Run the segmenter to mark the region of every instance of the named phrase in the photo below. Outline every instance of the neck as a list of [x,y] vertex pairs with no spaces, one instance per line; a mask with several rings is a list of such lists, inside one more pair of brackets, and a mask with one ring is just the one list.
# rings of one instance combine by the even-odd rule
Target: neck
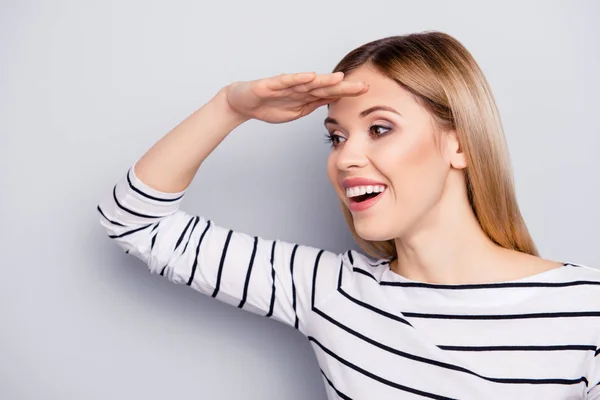
[[492,263],[506,250],[492,242],[482,229],[469,204],[464,186],[454,182],[453,188],[447,187],[438,204],[419,222],[418,226],[395,241],[398,258],[391,263],[391,270],[411,280],[441,284],[461,284],[487,281],[496,273],[492,272],[496,266]]

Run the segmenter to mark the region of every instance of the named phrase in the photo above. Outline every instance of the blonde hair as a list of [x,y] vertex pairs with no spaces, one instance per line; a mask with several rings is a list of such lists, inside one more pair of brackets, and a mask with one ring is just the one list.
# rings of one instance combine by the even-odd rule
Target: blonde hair
[[[498,111],[488,82],[471,54],[461,43],[450,35],[439,32],[426,32],[384,38],[367,43],[351,51],[338,63],[333,72],[341,71],[347,74],[354,69],[366,64],[393,80],[414,96],[417,101],[429,111],[440,126],[453,129],[457,132],[461,148],[467,160],[465,174],[468,198],[473,211],[483,230],[492,241],[503,247],[534,255],[538,253],[518,207],[506,141]],[[392,259],[397,257],[394,240],[380,241],[368,241],[361,238],[356,232],[351,214],[346,205],[342,202],[344,216],[355,239],[362,249],[372,256]]]

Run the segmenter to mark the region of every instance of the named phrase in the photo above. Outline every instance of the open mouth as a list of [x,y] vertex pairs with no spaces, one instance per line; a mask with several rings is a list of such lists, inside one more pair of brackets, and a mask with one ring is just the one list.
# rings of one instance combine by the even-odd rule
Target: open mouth
[[350,201],[357,203],[362,203],[369,200],[377,197],[385,191],[386,187],[382,185],[377,185],[373,186],[369,185],[370,186],[357,186],[350,188],[346,188],[346,194]]
[[353,201],[359,203],[375,197],[380,195],[381,193],[382,192],[379,192],[375,193],[369,193],[350,198],[352,202]]

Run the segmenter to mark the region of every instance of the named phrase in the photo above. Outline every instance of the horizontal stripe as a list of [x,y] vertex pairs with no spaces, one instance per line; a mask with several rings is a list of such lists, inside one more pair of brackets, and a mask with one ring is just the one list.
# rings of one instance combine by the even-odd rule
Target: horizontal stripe
[[402,313],[405,317],[414,318],[446,319],[469,320],[500,320],[523,319],[562,318],[591,317],[600,317],[600,311],[581,311],[579,312],[557,312],[539,313],[517,314],[491,314],[485,315],[467,314],[463,315],[457,314],[429,314],[425,313],[403,312]]
[[110,239],[122,238],[137,232],[144,230],[153,225],[152,223],[124,232],[120,234],[114,235],[108,235]]
[[116,205],[121,209],[132,215],[139,217],[146,218],[155,219],[160,218],[164,218],[164,216],[150,215],[137,212],[132,210],[125,207],[121,204],[119,202],[116,195],[116,184],[113,189],[113,197]]
[[128,172],[126,177],[130,188],[135,192],[139,194],[144,197],[145,197],[154,201],[165,202],[174,202],[179,200],[185,195],[183,194],[175,198],[161,198],[149,195],[140,189],[139,189],[133,185],[129,176],[129,172]]
[[405,352],[391,347],[374,340],[341,323],[317,308],[314,309],[317,314],[336,326],[350,334],[372,345],[390,353],[415,361],[446,369],[464,373],[480,378],[487,381],[506,384],[549,384],[572,385],[583,382],[587,385],[588,383],[585,377],[571,379],[555,378],[509,378],[487,377],[463,367],[435,360]]
[[588,345],[548,345],[542,346],[538,345],[516,346],[460,346],[438,345],[439,349],[450,351],[465,351],[476,352],[499,351],[595,351],[597,347]]
[[485,289],[514,288],[524,288],[545,287],[550,288],[576,286],[587,285],[596,286],[600,286],[600,281],[583,281],[557,282],[525,282],[503,283],[476,284],[454,285],[444,285],[415,282],[396,282],[382,281],[379,283],[383,286],[408,287],[414,287],[449,290],[462,290]]
[[427,398],[443,400],[454,400],[453,398],[442,396],[419,390],[403,385],[390,381],[370,372],[346,360],[333,352],[322,344],[315,338],[311,336],[308,336],[308,340],[314,343],[327,354],[335,359],[339,362],[348,367],[372,379],[391,387]]

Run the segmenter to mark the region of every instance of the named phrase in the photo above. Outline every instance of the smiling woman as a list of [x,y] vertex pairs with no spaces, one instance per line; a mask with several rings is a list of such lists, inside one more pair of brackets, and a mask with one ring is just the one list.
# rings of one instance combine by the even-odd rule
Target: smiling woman
[[[152,272],[243,309],[278,320],[298,329],[312,343],[330,399],[367,399],[430,398],[441,399],[600,399],[600,272],[588,267],[542,259],[538,253],[517,205],[505,139],[490,88],[471,54],[455,39],[438,31],[379,39],[351,51],[330,74],[296,73],[228,85],[148,150],[130,169],[98,205],[102,227],[125,251],[145,261]],[[188,214],[178,206],[201,163],[231,131],[250,118],[277,124],[301,118],[323,105],[330,106],[325,124],[331,148],[327,173],[341,200],[342,209],[355,238],[368,255],[351,251],[337,254],[321,249],[251,236],[224,228],[202,217]]]

